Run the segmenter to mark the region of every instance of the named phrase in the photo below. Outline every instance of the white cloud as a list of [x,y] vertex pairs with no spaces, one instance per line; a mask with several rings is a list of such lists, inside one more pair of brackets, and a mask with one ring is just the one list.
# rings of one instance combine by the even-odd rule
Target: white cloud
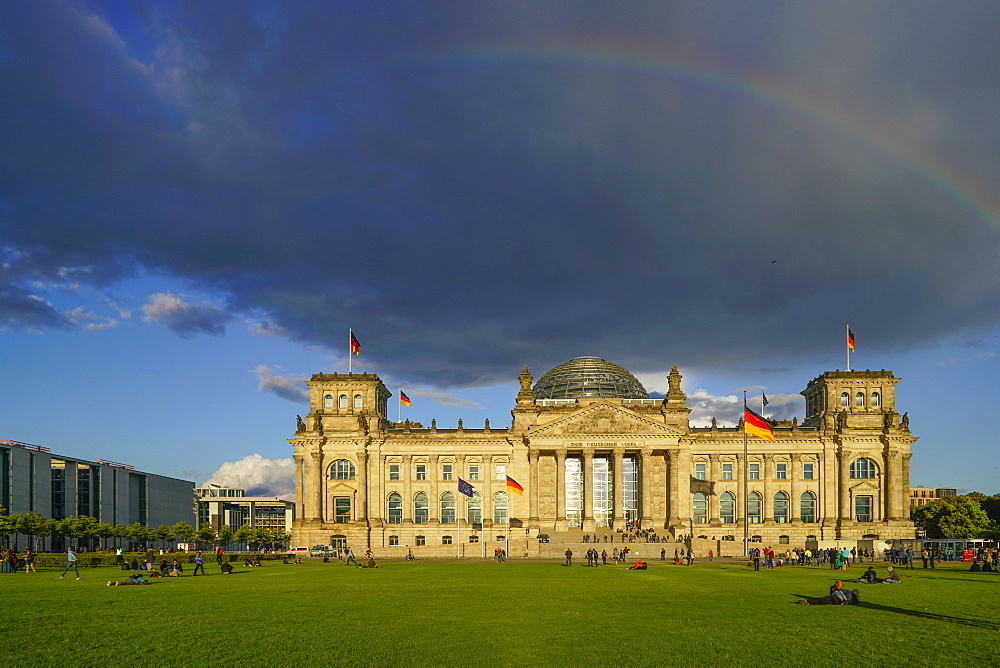
[[283,398],[297,403],[308,402],[309,398],[309,390],[303,385],[303,381],[308,377],[304,374],[292,374],[285,376],[275,375],[267,365],[260,365],[249,371],[256,375],[259,381],[258,391],[271,393]]
[[80,306],[63,313],[68,324],[74,327],[80,327],[88,331],[94,331],[116,327],[119,324],[117,319],[113,318],[105,318],[87,310],[84,306]]
[[294,462],[292,458],[270,460],[255,453],[235,462],[225,462],[200,486],[217,485],[221,487],[244,489],[247,496],[275,496],[290,500],[294,499],[295,490],[294,481]]
[[232,314],[206,301],[196,304],[186,302],[182,297],[169,293],[154,293],[147,304],[142,306],[144,321],[163,325],[185,339],[200,333],[221,336],[225,331],[225,323],[233,318]]
[[[691,408],[690,421],[693,426],[708,426],[714,416],[720,426],[736,426],[742,416],[743,404],[742,397],[735,394],[719,396],[711,394],[703,389],[697,389],[687,398],[687,406]],[[787,420],[800,413],[803,406],[803,396],[796,394],[767,394],[768,404],[764,411],[766,417],[777,420]],[[749,408],[760,413],[760,396],[758,394],[748,401]]]

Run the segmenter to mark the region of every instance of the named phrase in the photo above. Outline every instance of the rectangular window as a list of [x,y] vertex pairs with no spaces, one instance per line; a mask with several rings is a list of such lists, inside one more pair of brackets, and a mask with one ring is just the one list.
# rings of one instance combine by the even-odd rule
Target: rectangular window
[[776,464],[776,473],[775,475],[776,479],[783,480],[787,479],[787,475],[786,466],[788,465],[781,463],[783,464]]
[[469,465],[469,478],[471,481],[475,481],[479,480],[479,465]]
[[861,522],[872,522],[872,496],[859,496],[855,498],[855,507],[856,521]]
[[416,467],[416,480],[426,480],[426,465],[418,464]]
[[722,464],[722,476],[723,480],[733,480],[733,464]]
[[399,537],[394,535],[390,536],[389,537],[389,545],[392,546],[398,546],[399,544]]
[[495,479],[499,481],[506,481],[506,464],[497,464],[495,467]]
[[335,523],[347,523],[351,521],[351,499],[348,497],[337,497],[334,499],[335,517]]
[[470,535],[469,539],[469,543],[478,543],[479,539],[478,535]]
[[814,464],[810,463],[804,463],[803,466],[803,478],[809,480],[814,479]]
[[496,536],[496,541],[499,542],[504,542],[505,540],[505,536],[501,535],[497,535],[499,536]]
[[442,468],[442,479],[446,481],[452,480],[452,474],[453,476],[452,468],[452,464],[444,464]]
[[754,480],[759,480],[759,464],[749,464],[749,479]]
[[783,536],[779,536],[779,544],[790,544],[790,540],[789,536],[785,535],[781,535]]
[[706,476],[706,464],[695,464],[695,478],[699,480],[705,480]]
[[442,544],[445,545],[451,545],[452,543],[452,536],[448,535],[444,535],[443,537],[442,535]]
[[389,481],[399,481],[399,464],[391,464],[389,467]]
[[426,537],[421,535],[417,535],[419,536],[416,536],[415,541],[416,546],[422,546],[426,545]]

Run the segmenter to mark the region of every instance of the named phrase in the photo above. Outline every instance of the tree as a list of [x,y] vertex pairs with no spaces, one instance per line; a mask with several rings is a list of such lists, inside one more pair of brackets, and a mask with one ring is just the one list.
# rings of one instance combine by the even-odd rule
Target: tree
[[157,535],[155,531],[140,522],[135,522],[127,526],[127,537],[135,542],[143,544],[143,548],[150,542],[156,540]]
[[172,529],[176,537],[182,542],[190,543],[194,542],[197,536],[197,533],[191,525],[183,521],[175,524]]
[[107,547],[107,539],[115,535],[115,527],[107,523],[99,523],[95,528],[96,536],[101,539],[102,547]]
[[39,539],[48,536],[51,530],[50,525],[43,516],[33,511],[30,511],[23,516],[18,532],[34,539],[32,547],[34,549],[38,547],[37,543]]
[[77,540],[93,537],[97,536],[97,527],[98,523],[96,519],[92,517],[84,515],[75,515],[66,518],[58,522],[59,529],[58,533]]
[[210,525],[204,525],[197,532],[197,537],[199,541],[209,543],[215,543],[217,539],[216,531]]
[[993,525],[977,499],[966,495],[953,497],[947,497],[925,505],[916,507],[911,512],[911,518],[916,524],[924,529],[928,538],[934,539],[947,538],[978,538],[987,536],[993,530]]
[[9,536],[19,533],[18,528],[23,518],[18,514],[7,514],[6,509],[0,506],[0,536],[3,536],[3,544],[9,544]]
[[253,529],[247,525],[241,525],[236,531],[234,535],[234,540],[239,543],[243,543],[247,544],[253,539]]
[[235,534],[229,525],[224,524],[219,530],[217,534],[217,538],[218,542],[224,549],[233,541]]
[[162,524],[156,529],[156,536],[163,544],[164,548],[168,547],[167,543],[173,542],[177,534],[173,531],[173,526]]

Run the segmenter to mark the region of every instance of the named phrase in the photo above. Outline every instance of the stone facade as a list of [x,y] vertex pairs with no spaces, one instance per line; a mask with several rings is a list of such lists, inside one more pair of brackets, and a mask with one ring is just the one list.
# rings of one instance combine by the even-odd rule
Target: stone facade
[[[740,544],[745,536],[773,545],[804,545],[811,541],[912,538],[915,530],[908,519],[910,436],[908,417],[894,411],[896,379],[890,371],[829,371],[809,382],[805,390],[806,419],[774,423],[775,443],[749,436],[739,427],[692,427],[677,367],[668,375],[669,391],[664,399],[579,398],[575,399],[535,399],[525,366],[509,427],[445,428],[387,420],[387,401],[392,395],[375,374],[315,374],[308,382],[311,409],[293,438],[298,513],[292,531],[292,545],[337,544],[397,557],[412,549],[417,556],[491,556],[494,548],[509,546],[511,556],[538,555],[538,534],[561,536],[612,532],[630,519],[671,539],[688,534]],[[457,492],[458,478],[471,482],[478,496],[471,500]],[[508,475],[523,486],[523,495],[506,493]],[[482,518],[468,512],[469,501],[481,503]]]

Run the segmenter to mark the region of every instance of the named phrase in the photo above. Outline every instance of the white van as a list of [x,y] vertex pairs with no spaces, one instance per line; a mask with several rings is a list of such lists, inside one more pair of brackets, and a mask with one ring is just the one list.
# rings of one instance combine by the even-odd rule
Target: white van
[[292,547],[289,551],[290,553],[295,554],[300,556],[309,553],[309,547]]
[[316,557],[329,556],[332,551],[330,545],[314,545],[310,551],[310,555]]

